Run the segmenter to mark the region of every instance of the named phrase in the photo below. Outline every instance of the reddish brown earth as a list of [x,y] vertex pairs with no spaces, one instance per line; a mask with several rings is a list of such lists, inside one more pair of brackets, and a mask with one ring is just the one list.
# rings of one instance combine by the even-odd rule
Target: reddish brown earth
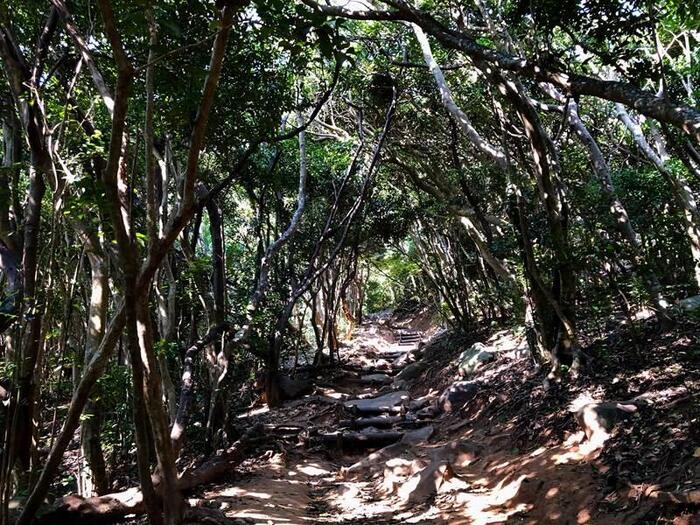
[[[315,443],[304,433],[262,448],[224,481],[193,493],[191,503],[219,508],[229,517],[246,518],[252,523],[275,524],[343,523],[380,525],[385,523],[516,524],[575,524],[579,525],[672,523],[678,525],[700,523],[698,502],[681,500],[697,496],[700,485],[700,371],[698,355],[700,331],[690,322],[662,334],[651,322],[631,330],[622,325],[602,339],[589,339],[587,347],[593,358],[593,368],[579,378],[544,387],[545,372],[525,357],[515,357],[511,350],[521,345],[518,335],[506,330],[489,338],[481,333],[468,338],[437,334],[427,349],[430,367],[408,385],[411,397],[435,396],[455,379],[457,355],[476,340],[485,341],[489,348],[500,349],[497,360],[481,368],[471,379],[479,383],[479,394],[459,412],[436,417],[432,422],[435,432],[428,442],[406,447],[349,478],[342,470],[370,455],[370,450],[341,450]],[[263,407],[239,415],[238,423],[242,429],[257,423],[294,425],[313,431],[334,430],[340,421],[350,417],[339,400],[375,393],[380,389],[337,374],[320,380],[323,386],[314,395],[271,411]],[[591,400],[628,399],[642,395],[650,404],[618,427],[602,449],[592,450],[576,423],[570,407]],[[340,354],[346,364],[372,368],[399,350],[413,349],[397,346],[387,321],[361,326]],[[466,453],[447,457],[445,450],[458,443]],[[423,333],[429,327],[421,320]],[[668,500],[680,495],[681,501]]]

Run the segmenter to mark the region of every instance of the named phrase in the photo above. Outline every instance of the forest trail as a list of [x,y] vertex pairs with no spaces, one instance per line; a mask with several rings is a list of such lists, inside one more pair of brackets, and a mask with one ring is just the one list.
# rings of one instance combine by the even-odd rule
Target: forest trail
[[144,525],[371,523],[467,523],[700,525],[700,2],[678,0],[478,1],[339,0],[1,1],[0,12],[0,525],[81,525],[116,522]]
[[[353,523],[396,523],[393,519],[396,509],[381,498],[372,498],[373,490],[371,480],[342,481],[338,479],[341,470],[367,455],[362,449],[346,455],[321,447],[292,446],[287,449],[266,452],[262,457],[252,459],[241,465],[231,483],[220,483],[209,487],[199,494],[199,498],[224,511],[228,517],[248,519],[251,523],[272,524],[291,524],[340,522]],[[326,435],[338,429],[343,407],[331,401],[344,402],[375,397],[385,390],[392,373],[398,373],[401,369],[390,367],[392,363],[416,350],[420,341],[420,333],[413,330],[393,330],[384,324],[386,319],[375,318],[355,329],[351,338],[340,350],[340,357],[346,369],[364,370],[371,373],[349,375],[334,381],[333,386],[320,387],[322,394],[286,402],[281,408],[270,410],[266,407],[252,410],[239,416],[240,426],[252,426],[257,423],[274,422],[279,427],[323,428]]]
[[[333,387],[322,387],[314,395],[286,403],[279,409],[257,408],[239,416],[242,428],[262,423],[278,429],[302,427],[302,434],[245,462],[227,482],[208,487],[191,503],[213,505],[232,518],[246,518],[250,523],[275,524],[336,523],[458,523],[473,524],[502,523],[635,523],[634,518],[592,517],[598,496],[595,472],[605,467],[589,462],[585,445],[579,446],[580,432],[558,446],[540,447],[533,451],[520,452],[516,443],[516,430],[506,418],[493,419],[491,426],[472,426],[476,419],[456,412],[428,418],[419,408],[437,396],[434,387],[445,381],[441,362],[420,381],[409,373],[407,381],[396,377],[421,347],[411,326],[390,329],[386,319],[376,318],[355,330],[352,339],[339,351],[345,374],[333,378]],[[351,430],[361,416],[347,406],[356,400],[364,400],[394,392],[408,393],[401,410],[390,409],[380,417],[398,420],[389,430],[368,427],[361,431]],[[355,436],[360,432],[374,438],[388,431],[399,431],[411,437],[398,444],[370,447],[341,439],[340,434]],[[512,359],[490,371],[492,375],[522,368],[524,360]],[[522,344],[507,333],[497,343],[516,349]],[[509,392],[500,392],[501,401],[508,401]],[[409,333],[409,345],[400,334]]]

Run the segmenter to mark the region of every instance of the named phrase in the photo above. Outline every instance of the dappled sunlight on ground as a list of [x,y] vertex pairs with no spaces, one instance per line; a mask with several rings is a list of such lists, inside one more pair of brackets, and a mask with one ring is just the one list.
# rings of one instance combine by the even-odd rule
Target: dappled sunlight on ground
[[[595,440],[586,440],[573,415],[588,404],[611,399],[624,399],[629,385],[654,385],[634,389],[651,406],[673,406],[684,401],[693,404],[687,393],[691,386],[677,382],[682,373],[679,366],[648,365],[622,373],[613,368],[606,381],[589,379],[565,389],[557,385],[545,389],[538,368],[521,352],[524,342],[521,332],[504,329],[483,340],[498,357],[467,380],[478,382],[479,395],[460,411],[435,416],[419,425],[435,427],[430,440],[378,449],[310,445],[307,438],[281,443],[245,462],[228,483],[210,488],[202,497],[231,517],[246,518],[261,524],[301,524],[340,523],[357,525],[422,524],[565,524],[578,525],[637,524],[648,508],[620,490],[610,466],[610,446],[620,440],[620,428]],[[237,416],[243,426],[262,422],[272,427],[288,425],[331,432],[356,414],[348,410],[348,401],[407,391],[413,403],[423,399],[433,403],[456,378],[455,358],[475,340],[446,338],[433,347],[428,370],[414,380],[400,385],[363,383],[361,375],[375,369],[390,377],[392,364],[410,349],[398,343],[390,327],[375,321],[357,328],[354,337],[340,348],[344,369],[327,381],[321,381],[314,394],[272,410],[260,407]],[[644,447],[623,451],[633,463]],[[636,413],[627,429],[637,429],[642,416]],[[639,492],[651,485],[641,482]],[[687,423],[680,414],[678,425]],[[644,413],[645,423],[653,413]]]
[[313,478],[330,475],[333,466],[302,460],[299,464],[288,465],[285,460],[279,465],[279,459],[273,464],[258,463],[243,478],[232,485],[211,487],[204,495],[205,499],[215,503],[230,518],[248,518],[255,523],[266,524],[297,524],[310,522],[312,518],[304,517],[305,510],[311,502],[310,490],[314,483]]
[[594,505],[597,491],[597,483],[588,455],[581,450],[574,437],[569,443],[550,447],[540,447],[528,453],[515,454],[507,448],[486,451],[482,459],[464,468],[454,467],[455,475],[466,483],[466,487],[457,485],[457,491],[443,490],[436,499],[436,505],[443,510],[442,517],[451,523],[485,524],[511,522],[534,524],[555,523],[607,523],[603,521],[591,521],[591,509]]

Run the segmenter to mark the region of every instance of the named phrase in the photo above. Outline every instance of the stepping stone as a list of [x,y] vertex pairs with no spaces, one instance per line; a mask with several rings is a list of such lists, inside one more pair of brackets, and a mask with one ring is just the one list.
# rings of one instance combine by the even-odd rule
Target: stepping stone
[[344,405],[346,408],[353,409],[363,413],[400,412],[410,399],[408,391],[396,391],[375,398],[350,400],[345,402]]

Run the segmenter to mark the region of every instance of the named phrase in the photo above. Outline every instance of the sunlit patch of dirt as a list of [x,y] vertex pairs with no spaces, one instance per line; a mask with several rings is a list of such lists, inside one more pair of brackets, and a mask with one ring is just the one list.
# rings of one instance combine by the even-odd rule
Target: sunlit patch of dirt
[[609,518],[597,522],[595,518],[595,506],[597,495],[597,482],[593,468],[588,462],[588,454],[572,444],[547,447],[541,447],[530,453],[516,454],[507,449],[487,452],[483,460],[463,468],[455,468],[455,474],[466,483],[466,488],[459,487],[457,491],[447,491],[437,499],[437,506],[444,510],[442,516],[451,523],[465,523],[482,524],[507,522],[535,524],[544,523],[609,523]]
[[290,460],[285,453],[278,453],[271,456],[267,461],[259,459],[250,461],[242,467],[244,471],[233,482],[211,486],[200,496],[216,505],[230,518],[248,518],[252,523],[269,524],[300,524],[314,522],[316,517],[313,507],[313,492],[326,480],[334,480],[335,465],[313,458],[308,458],[294,454]]

